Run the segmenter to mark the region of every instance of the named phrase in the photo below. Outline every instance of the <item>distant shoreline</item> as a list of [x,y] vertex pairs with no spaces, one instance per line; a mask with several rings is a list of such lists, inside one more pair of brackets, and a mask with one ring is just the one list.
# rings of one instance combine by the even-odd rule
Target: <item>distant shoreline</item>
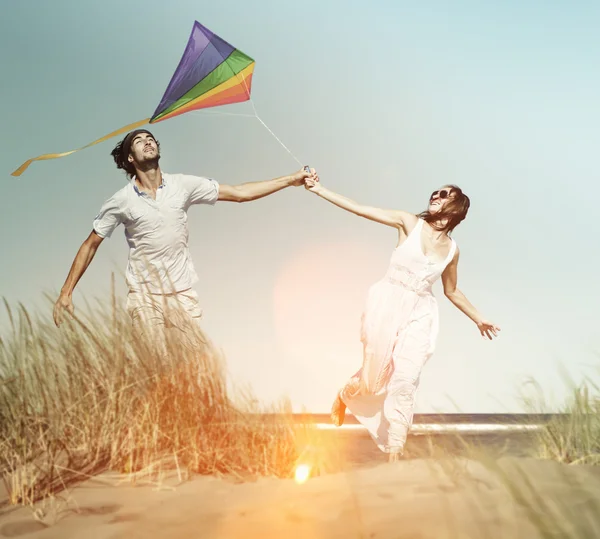
[[[523,413],[416,413],[413,419],[413,425],[434,424],[453,424],[457,425],[466,424],[525,425],[544,424],[554,419],[568,418],[570,414],[558,413],[537,414]],[[329,413],[292,413],[291,417],[298,423],[331,423]],[[346,414],[345,424],[359,425],[358,421],[350,414]],[[280,413],[266,413],[260,415],[266,418],[270,417],[275,418],[287,415]]]

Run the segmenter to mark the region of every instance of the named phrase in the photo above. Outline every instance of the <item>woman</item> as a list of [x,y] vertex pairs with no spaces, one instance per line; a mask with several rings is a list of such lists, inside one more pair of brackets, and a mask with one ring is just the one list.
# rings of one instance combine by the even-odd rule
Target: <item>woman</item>
[[482,336],[488,339],[498,335],[499,327],[484,319],[457,287],[457,270],[459,250],[450,233],[466,217],[470,204],[469,198],[456,185],[448,185],[431,194],[427,210],[417,215],[402,210],[388,210],[363,206],[323,187],[313,170],[313,176],[305,180],[305,187],[326,200],[359,216],[396,228],[398,232],[398,241],[385,276],[370,288],[362,320],[361,338],[364,352],[362,367],[340,391],[332,407],[332,421],[338,426],[343,424],[346,406],[362,425],[366,427],[379,448],[390,455],[390,461],[396,460],[402,453],[412,421],[415,396],[422,368],[433,353],[438,332],[438,306],[431,287],[441,276],[445,296],[476,324]]

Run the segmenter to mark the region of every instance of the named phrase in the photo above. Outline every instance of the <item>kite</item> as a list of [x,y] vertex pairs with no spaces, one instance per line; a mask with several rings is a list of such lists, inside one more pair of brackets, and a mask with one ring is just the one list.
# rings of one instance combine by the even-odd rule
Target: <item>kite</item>
[[78,149],[62,153],[45,154],[28,160],[11,174],[19,177],[29,166],[34,161],[60,158],[97,144],[146,124],[154,124],[194,110],[242,102],[250,99],[251,85],[255,61],[196,21],[178,66],[159,104],[151,117],[125,126]]

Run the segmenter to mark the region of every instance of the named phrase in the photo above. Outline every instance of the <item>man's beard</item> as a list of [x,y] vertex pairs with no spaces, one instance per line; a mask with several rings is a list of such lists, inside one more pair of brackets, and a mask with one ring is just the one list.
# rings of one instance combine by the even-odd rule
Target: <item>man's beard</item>
[[152,157],[148,157],[143,160],[140,164],[142,168],[146,169],[150,169],[158,167],[159,162],[160,158],[160,155],[157,151],[157,155]]

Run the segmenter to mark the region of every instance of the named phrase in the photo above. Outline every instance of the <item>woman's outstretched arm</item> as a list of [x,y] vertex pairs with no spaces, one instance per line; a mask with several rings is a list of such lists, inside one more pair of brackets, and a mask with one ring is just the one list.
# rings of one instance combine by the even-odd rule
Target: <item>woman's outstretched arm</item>
[[362,217],[396,228],[404,227],[407,223],[413,224],[418,220],[415,215],[405,211],[399,210],[391,210],[362,205],[357,202],[323,187],[316,175],[305,179],[305,188],[310,191],[318,195],[322,198],[343,209]]
[[445,296],[460,310],[476,324],[482,336],[491,340],[493,336],[498,336],[500,328],[494,324],[484,319],[478,311],[457,287],[457,270],[459,255],[459,251],[457,247],[455,255],[442,274],[442,280]]

